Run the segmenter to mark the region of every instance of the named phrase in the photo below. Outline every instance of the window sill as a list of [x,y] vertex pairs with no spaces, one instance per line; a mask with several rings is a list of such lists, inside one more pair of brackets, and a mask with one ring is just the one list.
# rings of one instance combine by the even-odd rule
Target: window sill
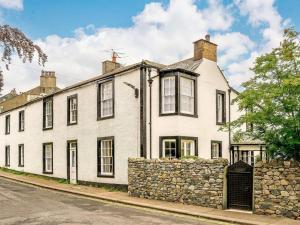
[[68,121],[67,126],[71,126],[79,124],[77,122],[77,121],[73,123],[69,122]]
[[52,172],[43,171],[43,174],[53,174],[53,170]]
[[24,128],[23,130],[19,130],[19,132],[24,132]]
[[114,115],[106,117],[98,117],[97,120],[98,121],[109,119],[115,118],[114,117]]
[[227,123],[225,122],[216,122],[216,125],[225,125]]
[[52,127],[45,128],[44,126],[43,130],[45,131],[48,130],[52,130],[54,128]]
[[24,165],[18,165],[18,167],[24,167]]
[[177,113],[160,113],[159,115],[160,117],[167,116],[182,116],[191,117],[198,118],[198,115],[197,114],[193,114],[179,113],[175,112]]
[[98,174],[97,177],[102,178],[113,178],[116,176],[112,175],[108,175]]

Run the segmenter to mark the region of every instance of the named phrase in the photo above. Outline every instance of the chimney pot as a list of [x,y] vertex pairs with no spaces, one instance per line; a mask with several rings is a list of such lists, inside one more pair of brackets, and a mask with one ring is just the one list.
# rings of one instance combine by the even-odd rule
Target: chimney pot
[[205,36],[205,40],[208,41],[210,41],[210,34],[206,34]]

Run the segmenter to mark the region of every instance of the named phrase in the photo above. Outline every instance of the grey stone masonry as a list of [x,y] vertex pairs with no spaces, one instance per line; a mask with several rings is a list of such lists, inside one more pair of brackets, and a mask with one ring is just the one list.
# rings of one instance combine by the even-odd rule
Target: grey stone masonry
[[296,219],[300,219],[300,166],[299,162],[293,161],[277,161],[273,160],[273,161],[266,163],[262,162],[256,163],[254,170],[254,210],[256,214],[272,215],[276,215],[283,216]]
[[224,200],[223,188],[225,180],[225,173],[228,161],[224,159],[212,160],[196,159],[180,160],[176,159],[172,160],[168,160],[156,159],[150,160],[142,158],[130,158],[128,168],[128,191],[129,195],[137,197],[177,202],[202,206],[222,209]]

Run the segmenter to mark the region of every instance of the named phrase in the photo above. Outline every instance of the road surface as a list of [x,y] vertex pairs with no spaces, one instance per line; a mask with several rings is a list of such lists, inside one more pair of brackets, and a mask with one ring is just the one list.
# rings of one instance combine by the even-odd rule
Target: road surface
[[170,213],[165,213],[158,211],[142,209],[114,203],[110,203],[67,194],[48,190],[0,178],[0,225],[99,225],[141,225],[145,224],[150,225],[154,224],[173,225],[210,225],[225,224],[227,223],[216,222],[184,216],[181,216]]

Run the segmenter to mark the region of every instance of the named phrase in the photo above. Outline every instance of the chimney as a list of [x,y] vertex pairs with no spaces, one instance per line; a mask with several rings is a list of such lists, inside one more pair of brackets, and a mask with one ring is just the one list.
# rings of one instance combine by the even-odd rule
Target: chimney
[[56,86],[56,80],[55,71],[46,71],[42,70],[40,78],[40,87],[47,88],[55,88]]
[[102,63],[102,74],[105,74],[111,72],[116,69],[117,69],[121,67],[121,64],[114,61],[111,61],[107,60],[103,62]]
[[205,37],[205,39],[201,39],[197,41],[194,42],[194,61],[199,60],[204,58],[212,61],[217,62],[217,45],[211,42],[210,41],[210,36],[208,33]]

